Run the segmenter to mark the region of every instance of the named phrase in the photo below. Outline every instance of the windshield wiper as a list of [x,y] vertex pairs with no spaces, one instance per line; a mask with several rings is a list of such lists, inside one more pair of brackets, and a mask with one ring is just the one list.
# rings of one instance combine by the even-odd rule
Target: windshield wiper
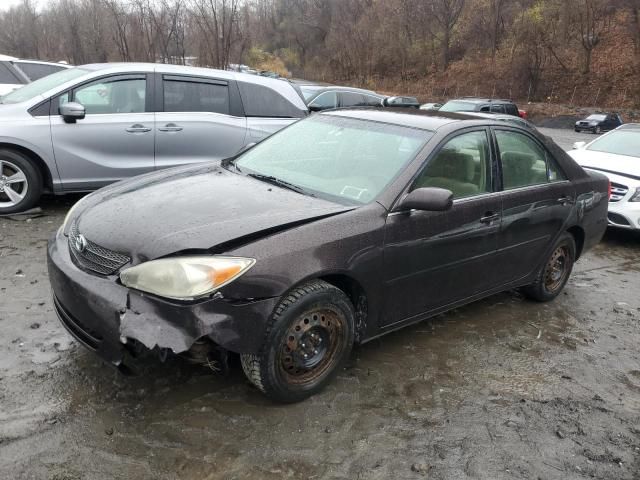
[[301,194],[310,196],[314,197],[314,195],[308,192],[304,189],[298,186],[285,181],[273,176],[254,173],[248,173],[247,176],[254,178],[258,180],[290,190],[294,191]]

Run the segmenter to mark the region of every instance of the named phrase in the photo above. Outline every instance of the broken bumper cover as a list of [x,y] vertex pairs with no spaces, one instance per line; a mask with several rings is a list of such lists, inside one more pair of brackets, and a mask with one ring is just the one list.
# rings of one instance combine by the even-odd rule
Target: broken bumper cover
[[134,339],[151,351],[156,347],[178,353],[185,352],[199,339],[207,337],[220,347],[233,352],[244,353],[256,353],[260,348],[266,323],[278,302],[278,298],[233,300],[223,298],[219,295],[196,303],[176,303],[126,288],[119,283],[116,276],[104,277],[88,273],[78,268],[70,257],[67,239],[60,229],[50,240],[48,246],[48,268],[55,309],[63,325],[83,345],[110,363],[119,366],[129,357],[127,346],[129,339]]

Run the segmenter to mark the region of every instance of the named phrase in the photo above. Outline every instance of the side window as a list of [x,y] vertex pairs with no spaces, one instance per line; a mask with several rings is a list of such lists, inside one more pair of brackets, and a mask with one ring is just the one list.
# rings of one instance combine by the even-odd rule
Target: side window
[[559,169],[551,158],[539,144],[526,135],[517,132],[498,130],[495,133],[498,145],[502,167],[503,185],[505,190],[528,186],[543,184],[552,181],[562,180],[564,177]]
[[362,106],[366,105],[363,95],[358,93],[350,92],[342,92],[339,94],[340,98],[340,107],[347,107]]
[[491,112],[500,113],[506,113],[504,105],[492,105],[490,110]]
[[31,81],[34,81],[41,78],[61,70],[65,67],[52,65],[35,63],[23,62],[13,62]]
[[382,100],[379,98],[374,96],[368,95],[364,95],[364,100],[365,98],[364,104],[367,106],[373,106],[378,107],[382,105]]
[[164,79],[163,83],[164,87],[164,112],[209,112],[225,114],[229,115],[229,97],[228,86],[225,84],[221,84],[202,82],[195,80],[184,80]]
[[517,108],[514,104],[508,104],[504,106],[507,114],[519,117],[519,112]]
[[[74,101],[78,102],[85,106],[86,114],[140,113],[145,111],[146,87],[146,80],[143,75],[139,78],[111,78],[101,79],[84,85],[74,90]],[[64,98],[61,97],[60,104],[64,103]]]
[[312,101],[313,104],[318,105],[319,108],[324,109],[329,109],[337,107],[337,94],[334,92],[325,92]]
[[18,79],[11,70],[4,62],[0,62],[0,84],[21,84],[24,82]]
[[[285,94],[272,88],[263,85],[239,81],[237,84],[246,116],[253,117],[292,118],[303,118],[306,114],[306,110],[300,109],[287,98]],[[299,97],[294,88],[285,84],[280,90],[284,90],[285,86],[290,88],[290,93],[292,96]]]
[[479,111],[482,112],[489,112],[491,107],[489,105],[485,105],[481,107]]
[[430,161],[412,186],[412,190],[424,187],[437,187],[447,189],[453,192],[454,198],[462,198],[492,191],[491,186],[491,172],[489,144],[486,132],[482,130],[462,134],[448,141]]

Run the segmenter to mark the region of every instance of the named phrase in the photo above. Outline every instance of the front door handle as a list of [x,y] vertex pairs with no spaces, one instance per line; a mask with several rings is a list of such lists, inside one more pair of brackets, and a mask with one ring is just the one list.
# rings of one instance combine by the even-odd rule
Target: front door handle
[[480,223],[490,224],[495,221],[497,221],[500,217],[501,216],[497,213],[493,212],[486,212],[484,216],[480,218]]
[[141,124],[135,124],[125,129],[127,132],[132,133],[143,133],[151,131],[151,128],[145,126]]
[[184,128],[174,123],[169,123],[164,126],[165,127],[161,127],[160,126],[159,131],[166,132],[175,132],[182,131],[183,129]]
[[565,195],[566,196],[561,196],[561,197],[557,199],[557,203],[558,203],[564,206],[568,204],[573,203],[573,198]]

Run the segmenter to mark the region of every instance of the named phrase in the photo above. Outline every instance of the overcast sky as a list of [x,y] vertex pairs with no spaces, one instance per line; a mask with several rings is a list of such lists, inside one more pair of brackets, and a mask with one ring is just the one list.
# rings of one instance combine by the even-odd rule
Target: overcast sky
[[0,10],[5,10],[11,7],[12,6],[19,4],[23,0],[0,0]]

